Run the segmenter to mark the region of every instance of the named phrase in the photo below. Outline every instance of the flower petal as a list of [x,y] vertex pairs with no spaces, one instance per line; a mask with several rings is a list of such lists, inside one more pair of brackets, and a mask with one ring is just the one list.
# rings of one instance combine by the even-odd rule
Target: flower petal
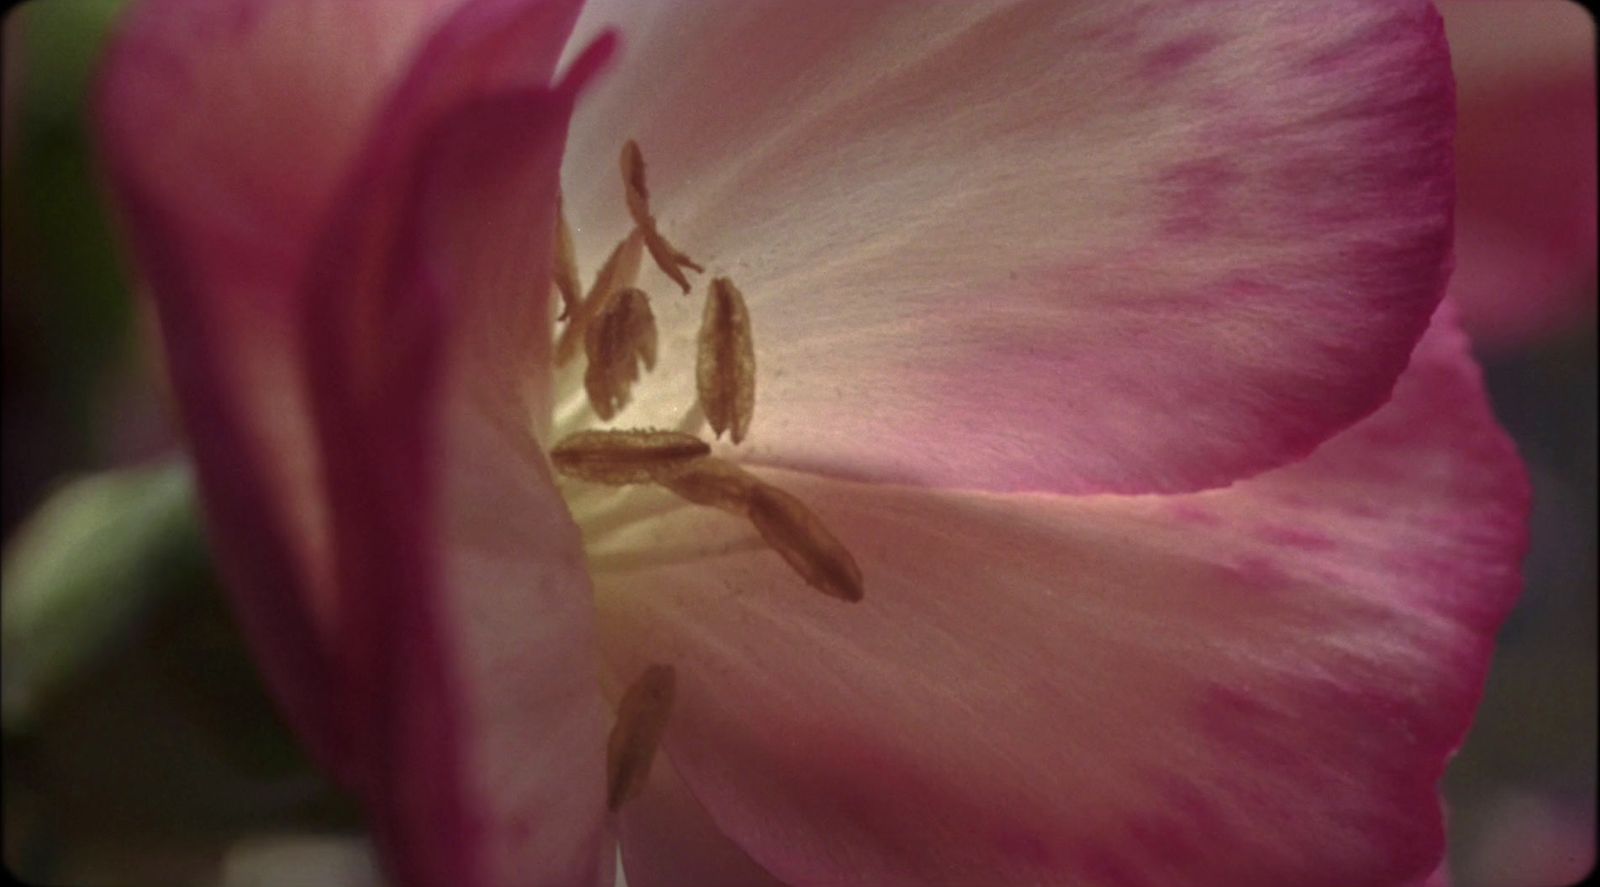
[[[141,261],[151,277],[216,536],[258,654],[297,725],[341,778],[364,798],[390,874],[410,886],[607,882],[612,860],[601,831],[603,708],[594,674],[592,613],[579,540],[538,451],[530,415],[550,380],[517,378],[518,369],[548,360],[547,280],[557,173],[573,96],[611,49],[602,42],[555,93],[545,89],[579,6],[567,0],[472,0],[439,22],[349,140],[352,154],[318,207],[241,226],[211,211],[237,209],[249,190],[213,195],[212,180],[249,179],[251,151],[232,170],[222,149],[191,160],[217,164],[184,181],[169,164],[193,152],[194,127],[165,131],[138,111],[170,61],[181,86],[207,65],[186,56],[252,32],[278,5],[249,3],[212,18],[183,7],[200,32],[176,29],[160,53],[140,42],[154,30],[138,13],[112,63],[98,107],[113,178],[129,210]],[[248,87],[292,83],[304,68],[282,59]],[[317,127],[314,113],[267,103],[277,125]],[[180,108],[204,108],[214,89],[181,94]],[[341,5],[318,8],[335,18],[381,11]],[[273,158],[278,175],[297,161],[286,149]]]
[[172,214],[185,235],[206,246],[193,259],[231,278],[227,263],[246,263],[256,274],[292,277],[368,127],[421,43],[463,0],[146,0],[132,5],[108,54],[98,102],[102,140],[116,167],[124,168]]
[[374,757],[362,786],[385,859],[405,883],[423,885],[602,884],[611,876],[612,852],[603,825],[605,716],[595,669],[593,613],[579,536],[551,480],[530,411],[549,379],[518,377],[518,368],[549,361],[548,287],[560,156],[575,95],[611,51],[610,40],[595,45],[556,90],[514,88],[528,73],[501,82],[485,52],[528,52],[525,41],[433,43],[460,67],[442,65],[381,122],[339,212],[310,265],[305,333],[338,554],[340,658],[346,730]]
[[[334,599],[327,510],[298,340],[307,256],[342,178],[382,113],[405,119],[404,108],[439,107],[450,95],[493,85],[493,66],[511,62],[535,83],[547,80],[577,10],[575,3],[498,0],[387,2],[328,0],[148,0],[132,7],[107,51],[94,104],[101,152],[142,272],[156,300],[169,366],[196,461],[209,524],[242,622],[275,696],[316,757],[334,773],[350,779],[361,759],[335,725],[328,646]],[[393,96],[414,56],[410,82],[427,83],[433,94]],[[391,151],[407,151],[417,136],[390,125]]]
[[[819,14],[803,3],[590,3],[578,30],[622,21],[631,47],[623,66],[580,111],[563,177],[583,267],[589,271],[628,230],[616,160],[625,138],[636,137],[648,162],[652,207],[670,240],[747,294],[758,358],[750,453],[770,464],[850,478],[1010,491],[1182,491],[1214,487],[1294,459],[1383,403],[1437,302],[1450,243],[1452,88],[1441,24],[1431,6],[1417,0],[1349,0],[1308,13],[1298,4],[1104,0],[940,5],[865,2]],[[699,299],[659,299],[662,363],[624,425],[673,425],[694,401],[692,361]]]
[[650,566],[596,574],[605,656],[624,675],[642,660],[676,666],[678,699],[664,744],[687,784],[721,828],[758,862],[786,882],[871,885],[996,883],[1349,887],[1420,879],[1439,860],[1443,840],[1436,784],[1476,705],[1496,629],[1518,591],[1527,486],[1509,442],[1493,423],[1462,336],[1443,322],[1422,344],[1391,405],[1302,463],[1220,491],[1167,498],[1000,496],[863,485],[775,471],[765,476],[809,502],[856,556],[866,577],[866,600],[846,607],[807,590],[771,552],[739,547],[737,523],[705,509],[679,508],[636,529],[634,540],[698,539],[721,556],[695,562],[669,551]]
[[626,802],[619,815],[619,834],[627,887],[786,887],[763,869],[718,828],[700,804],[691,795],[665,755],[658,755],[650,770],[650,780],[640,795]]
[[1479,345],[1505,349],[1576,326],[1595,311],[1596,226],[1596,134],[1595,33],[1592,17],[1578,4],[1545,0],[1500,3],[1458,2],[1442,3],[1459,89],[1457,264],[1449,290],[1462,309],[1463,324]]

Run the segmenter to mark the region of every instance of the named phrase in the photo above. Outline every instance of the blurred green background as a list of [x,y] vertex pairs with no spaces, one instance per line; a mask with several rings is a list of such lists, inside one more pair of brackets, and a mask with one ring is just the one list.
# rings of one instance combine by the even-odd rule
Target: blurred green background
[[[89,885],[209,884],[232,847],[264,836],[356,833],[356,809],[317,777],[285,731],[259,685],[212,572],[145,328],[104,209],[83,118],[85,92],[106,27],[123,0],[46,0],[9,13],[5,31],[3,224],[4,454],[1,514],[6,542],[3,609],[4,834],[6,867],[34,883]],[[1537,887],[1581,870],[1593,856],[1596,738],[1596,336],[1592,320],[1537,346],[1484,359],[1494,405],[1528,460],[1537,494],[1526,596],[1507,625],[1478,723],[1447,779],[1455,882],[1462,887]]]
[[263,693],[212,571],[194,506],[192,482],[171,426],[146,328],[107,217],[83,116],[85,96],[103,38],[122,0],[50,0],[11,9],[5,23],[3,163],[0,194],[3,229],[4,443],[0,512],[5,536],[0,703],[4,733],[4,844],[7,869],[33,883],[84,885],[171,885],[212,883],[225,852],[243,838],[287,834],[356,833],[356,809],[314,773]]

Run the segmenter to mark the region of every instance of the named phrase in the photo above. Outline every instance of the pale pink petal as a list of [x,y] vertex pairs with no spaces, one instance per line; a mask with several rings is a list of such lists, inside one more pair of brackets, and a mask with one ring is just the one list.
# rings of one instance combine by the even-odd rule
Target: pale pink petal
[[[460,76],[429,77],[435,111],[449,93],[483,88],[482,68],[511,59],[539,83],[547,79],[576,10],[575,4],[480,0],[458,10],[459,2],[345,2],[341,0],[149,0],[131,7],[107,51],[94,100],[102,158],[125,220],[138,267],[156,300],[170,368],[198,469],[214,540],[244,625],[270,686],[313,753],[336,774],[349,774],[359,759],[331,723],[327,657],[333,602],[326,504],[313,443],[297,330],[303,308],[302,278],[313,235],[334,204],[333,193],[386,102],[392,108],[426,103],[393,96],[415,55],[439,68],[457,57]],[[552,17],[563,23],[540,44],[529,24],[549,33]]]
[[213,537],[243,624],[271,687],[312,752],[338,773],[349,766],[318,688],[330,685],[323,632],[330,616],[326,513],[311,446],[308,412],[294,341],[297,279],[322,207],[400,67],[445,4],[280,0],[276,2],[149,0],[130,7],[107,51],[94,104],[102,154],[142,274],[158,302],[170,367],[197,462]]
[[[787,2],[623,3],[588,5],[579,31],[619,21],[629,44],[620,68],[580,110],[563,174],[585,273],[627,232],[617,159],[624,138],[637,137],[647,161],[654,208],[668,238],[714,273],[728,273],[750,300],[757,359],[756,406],[748,450],[765,463],[851,478],[1011,491],[1179,491],[1213,487],[1294,459],[1383,402],[1439,297],[1450,240],[1452,88],[1441,24],[1421,0],[1352,0],[1331,4],[1099,0],[978,4],[850,3],[827,7]],[[679,299],[662,276],[651,274],[664,356],[622,425],[673,425],[694,400],[692,364],[701,297]]]
[[[210,46],[179,26],[162,53],[146,44],[163,30],[137,14],[111,63],[98,108],[108,160],[159,309],[218,544],[261,660],[302,732],[367,804],[376,841],[395,880],[405,885],[575,885],[608,881],[612,858],[602,833],[604,712],[594,674],[592,613],[578,538],[543,465],[529,412],[547,400],[548,378],[520,370],[544,364],[549,340],[546,281],[560,152],[574,95],[612,48],[601,43],[554,94],[545,89],[578,8],[565,0],[475,0],[439,20],[350,140],[353,154],[317,207],[246,230],[218,214],[250,195],[209,192],[207,182],[248,176],[220,154],[189,157],[199,168],[192,188],[168,164],[191,149],[195,127],[161,128],[175,114],[140,116],[152,78]],[[276,6],[262,3],[200,29],[207,40],[250,34]],[[210,89],[196,86],[176,107],[203,111]],[[312,125],[270,102],[279,126]],[[287,72],[254,80],[256,86],[295,81],[294,61]],[[279,145],[277,169],[294,167],[293,145]],[[334,17],[381,12],[338,5]]]
[[660,755],[651,767],[650,780],[640,795],[629,801],[620,813],[618,830],[628,887],[786,887],[754,862],[715,825],[699,802],[691,795],[665,755]]
[[293,276],[334,191],[376,114],[421,43],[463,0],[145,0],[133,4],[119,27],[102,77],[100,126],[107,147],[175,217],[175,222],[208,248],[195,259],[208,265],[247,262],[256,273]]
[[[679,691],[665,743],[685,782],[726,833],[775,876],[792,884],[867,885],[994,884],[1315,887],[1405,883],[1437,865],[1443,840],[1436,784],[1477,703],[1496,629],[1518,590],[1528,492],[1510,443],[1493,423],[1461,333],[1440,327],[1426,338],[1391,404],[1302,463],[1217,492],[1165,498],[1003,496],[862,485],[775,470],[764,475],[813,505],[862,563],[866,600],[850,606],[811,591],[769,550],[744,544],[740,523],[708,509],[680,508],[618,537],[617,545],[657,540],[658,553],[592,550],[605,654],[616,675],[632,674],[646,661],[675,664]],[[698,544],[706,559],[662,546],[669,540]]]
[[[544,48],[485,29],[482,39],[435,39],[383,119],[310,265],[305,333],[319,438],[327,472],[338,567],[340,676],[345,682],[343,724],[375,757],[362,785],[385,860],[405,883],[421,885],[576,885],[605,883],[611,874],[610,837],[603,832],[605,719],[595,667],[593,612],[579,537],[546,468],[529,407],[546,402],[547,374],[518,375],[524,367],[548,365],[549,328],[548,279],[560,159],[573,100],[614,47],[609,39],[595,45],[556,91],[523,87],[477,99],[462,97],[542,81],[548,70],[496,66],[515,57],[553,59],[563,31],[544,24]],[[530,28],[550,5],[522,4]]]
[[1523,0],[1519,2],[1456,2],[1442,3],[1459,91],[1457,263],[1449,291],[1462,308],[1463,323],[1478,344],[1495,348],[1511,347],[1585,324],[1595,310],[1596,226],[1596,116],[1594,20],[1586,10],[1566,0]]

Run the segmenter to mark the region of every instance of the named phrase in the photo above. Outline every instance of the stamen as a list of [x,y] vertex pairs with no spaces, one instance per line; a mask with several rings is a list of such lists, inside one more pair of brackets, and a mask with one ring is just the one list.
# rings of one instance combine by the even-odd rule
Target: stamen
[[562,197],[558,192],[557,201],[554,255],[552,270],[553,281],[562,298],[563,308],[558,320],[566,320],[579,305],[581,292],[573,242],[569,226],[565,217]]
[[551,463],[560,474],[580,480],[611,485],[635,484],[666,479],[682,472],[710,453],[709,445],[693,436],[674,432],[645,429],[641,430],[595,430],[578,432],[563,439],[550,452]]
[[607,743],[607,808],[614,812],[626,801],[638,795],[646,784],[653,759],[664,733],[675,695],[675,670],[671,665],[650,665],[628,688],[618,706],[616,719]]
[[862,574],[852,555],[799,499],[720,459],[709,457],[694,461],[685,470],[657,481],[678,495],[694,503],[710,506],[748,518],[767,544],[778,552],[808,584],[828,595],[849,602],[861,601],[865,593]]
[[777,488],[764,484],[756,488],[749,504],[749,517],[760,534],[809,584],[826,594],[848,602],[859,602],[864,596],[863,578],[858,566],[849,552],[799,499]]
[[649,209],[649,193],[646,181],[644,160],[636,142],[631,139],[624,146],[621,156],[621,169],[624,182],[626,201],[630,214],[638,229],[643,234],[645,245],[658,267],[683,289],[686,295],[692,287],[681,269],[686,267],[700,273],[705,272],[702,267],[667,241],[659,231],[655,220]]
[[648,370],[654,367],[657,354],[657,330],[646,293],[631,287],[613,293],[589,322],[585,335],[585,349],[588,362],[584,378],[585,388],[592,406],[602,419],[609,420],[630,401],[632,384],[639,379],[638,363],[642,362]]
[[614,291],[636,285],[642,254],[643,236],[636,228],[612,252],[597,274],[593,285],[562,332],[556,347],[555,362],[558,367],[567,364],[578,352],[578,346],[583,340],[583,334],[589,323]]
[[742,293],[725,277],[714,278],[708,292],[699,336],[696,375],[699,402],[707,420],[717,437],[726,429],[731,430],[731,441],[738,445],[746,435],[753,413],[755,390],[755,361],[749,314]]
[[663,486],[692,503],[713,507],[739,516],[748,517],[748,504],[755,488],[761,481],[733,464],[717,458],[707,458],[696,463],[691,471],[685,471],[661,482]]
[[[563,476],[612,486],[656,482],[684,499],[744,517],[806,583],[832,597],[852,602],[864,599],[863,576],[852,555],[801,500],[710,454],[710,445],[680,430],[588,430],[564,437],[549,453],[553,467]],[[650,211],[645,163],[637,143],[629,139],[620,155],[626,202],[636,228],[611,253],[584,299],[577,300],[577,274],[571,235],[558,194],[553,281],[562,294],[567,325],[556,345],[555,364],[562,367],[572,359],[581,335],[587,362],[583,384],[594,412],[608,422],[629,402],[641,365],[654,369],[659,337],[647,295],[636,286],[643,249],[687,293],[692,289],[683,269],[705,270],[663,238]],[[726,430],[734,444],[742,443],[752,422],[755,390],[755,361],[751,323],[745,298],[727,277],[711,280],[699,333],[696,370],[697,402],[686,419],[696,426],[702,416],[718,438]],[[624,695],[608,747],[608,804],[612,810],[641,789],[671,705],[674,674],[669,666],[651,666]]]

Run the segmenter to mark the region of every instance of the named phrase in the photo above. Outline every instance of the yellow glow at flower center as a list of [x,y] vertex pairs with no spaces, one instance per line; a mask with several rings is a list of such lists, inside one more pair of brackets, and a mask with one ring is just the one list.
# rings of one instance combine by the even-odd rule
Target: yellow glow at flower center
[[750,433],[755,407],[755,351],[748,307],[740,290],[726,276],[711,279],[697,341],[696,402],[688,405],[675,429],[600,429],[626,409],[643,374],[655,369],[659,340],[649,295],[637,285],[644,254],[688,294],[694,289],[685,271],[704,273],[704,269],[663,235],[651,211],[643,154],[631,139],[622,149],[620,165],[627,207],[634,226],[600,267],[588,292],[581,296],[571,232],[558,202],[551,286],[560,296],[564,321],[554,351],[558,404],[551,459],[569,508],[583,532],[591,570],[631,569],[708,554],[691,546],[676,551],[630,538],[643,522],[666,511],[692,505],[708,506],[748,521],[752,542],[776,551],[810,586],[840,600],[859,600],[863,593],[861,574],[852,556],[801,501],[719,456],[695,436],[706,425],[718,439],[725,431],[736,446]]
[[[748,308],[740,290],[725,276],[710,280],[697,342],[696,397],[674,429],[600,428],[625,411],[643,374],[656,368],[659,342],[650,296],[637,283],[644,253],[688,295],[694,289],[685,271],[705,272],[701,266],[665,238],[651,212],[642,153],[631,139],[621,151],[621,173],[633,228],[601,265],[587,294],[581,294],[572,236],[558,197],[552,280],[564,322],[554,349],[557,407],[549,458],[563,496],[581,530],[591,575],[699,559],[718,553],[694,538],[666,541],[650,527],[651,518],[685,507],[704,506],[741,518],[751,532],[732,543],[736,548],[771,549],[811,587],[842,601],[861,601],[864,581],[854,558],[802,501],[712,452],[710,445],[696,436],[705,426],[738,446],[750,432],[755,406],[755,351]],[[607,804],[612,810],[641,791],[672,706],[673,666],[657,663],[612,692],[617,714],[607,746]]]

